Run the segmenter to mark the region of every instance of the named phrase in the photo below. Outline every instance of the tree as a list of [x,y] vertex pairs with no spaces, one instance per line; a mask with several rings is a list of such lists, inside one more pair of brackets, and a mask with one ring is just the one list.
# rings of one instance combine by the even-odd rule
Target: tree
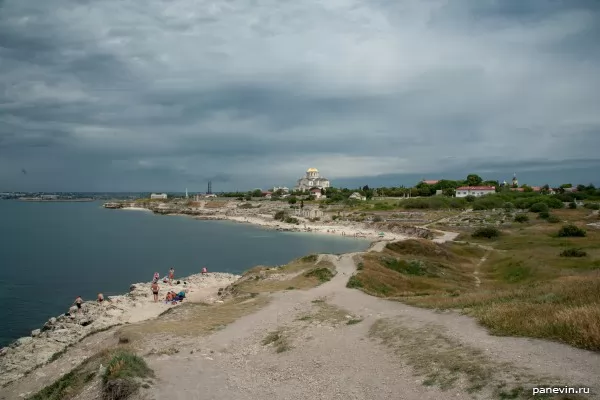
[[566,184],[562,184],[561,183],[560,188],[572,188],[572,184],[570,183],[564,183]]
[[524,184],[523,186],[522,184],[523,191],[526,192],[533,192],[533,188],[529,186]]
[[321,188],[321,195],[325,195],[326,193],[324,188]]
[[478,175],[474,174],[469,174],[467,177],[466,182],[468,186],[476,186],[481,185],[482,181],[483,182],[482,178]]
[[298,199],[294,196],[292,196],[288,198],[288,203],[292,205],[295,204],[296,204],[297,200]]
[[262,197],[262,191],[259,189],[257,189],[253,191],[252,190],[251,195],[253,197]]
[[366,192],[369,191],[369,187],[370,186],[366,185],[364,187],[363,185],[362,191]]
[[304,207],[304,203],[302,199],[300,203],[300,208],[303,209]]
[[456,190],[453,188],[445,188],[447,189],[443,189],[443,195],[451,197],[455,196]]

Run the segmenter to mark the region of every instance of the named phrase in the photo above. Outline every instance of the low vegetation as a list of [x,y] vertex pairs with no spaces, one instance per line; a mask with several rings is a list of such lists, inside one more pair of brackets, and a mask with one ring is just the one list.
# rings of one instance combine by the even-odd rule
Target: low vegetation
[[587,252],[585,250],[578,248],[570,248],[562,251],[560,254],[561,257],[585,257],[587,256]]
[[499,237],[501,233],[500,232],[497,228],[491,227],[480,227],[482,228],[478,228],[470,235],[474,238],[478,238],[493,239]]
[[289,340],[282,329],[270,332],[263,340],[262,343],[265,346],[272,345],[275,349],[276,353],[281,353],[287,351],[291,349],[291,344],[290,346]]
[[[153,372],[146,364],[142,358],[123,348],[118,347],[112,349],[104,350],[87,359],[77,366],[70,372],[64,375],[52,384],[47,386],[37,393],[29,397],[28,400],[62,400],[75,398],[89,385],[95,380],[102,380],[103,399],[117,400],[126,398],[138,390],[141,378],[153,377]],[[106,369],[100,375],[100,365],[107,365]]]
[[[417,306],[441,309],[461,309],[473,316],[494,334],[524,336],[550,339],[593,350],[600,350],[600,243],[600,230],[583,228],[589,220],[590,211],[581,207],[575,210],[568,209],[556,210],[546,219],[535,219],[526,224],[503,227],[502,234],[489,241],[489,235],[473,234],[481,231],[476,229],[464,232],[460,239],[464,242],[439,245],[424,241],[412,240],[390,244],[381,254],[367,254],[361,261],[364,267],[349,279],[347,286],[362,290],[369,294],[401,301]],[[548,221],[552,216],[566,223],[558,232]]]
[[587,233],[586,230],[572,224],[571,224],[563,226],[558,232],[557,235],[560,237],[585,237]]
[[[412,367],[414,375],[422,377],[424,386],[436,386],[443,390],[462,386],[476,398],[515,399],[532,399],[532,387],[539,387],[541,382],[551,382],[558,387],[565,384],[556,378],[549,377],[533,376],[526,370],[516,365],[498,362],[478,349],[467,346],[449,336],[440,328],[434,325],[418,329],[406,325],[403,320],[387,319],[379,319],[371,327],[369,333],[370,337],[388,347],[401,357],[402,361]],[[569,397],[569,399],[577,399],[581,397]],[[570,382],[574,387],[577,383]]]
[[323,267],[319,267],[312,269],[303,275],[308,278],[309,278],[313,277],[317,279],[322,283],[331,280],[334,275],[331,268]]
[[529,219],[528,215],[523,213],[519,213],[514,217],[514,221],[520,223],[524,223],[529,221]]
[[138,390],[141,385],[141,379],[148,377],[153,376],[153,372],[142,358],[131,352],[122,350],[116,352],[109,361],[102,378],[104,395],[104,399],[117,400],[127,398]]

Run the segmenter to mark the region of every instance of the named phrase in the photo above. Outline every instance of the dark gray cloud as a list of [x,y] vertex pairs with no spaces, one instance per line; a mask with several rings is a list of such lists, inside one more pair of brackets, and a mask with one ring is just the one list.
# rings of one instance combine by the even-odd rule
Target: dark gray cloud
[[409,184],[411,179],[478,172],[495,178],[520,171],[530,178],[552,183],[572,170],[572,180],[590,180],[585,171],[597,169],[600,128],[600,5],[596,0],[546,1],[338,0],[324,3],[314,0],[289,1],[105,0],[101,2],[66,0],[0,0],[0,190],[162,190],[205,189],[207,180],[213,180],[215,190],[241,189],[278,184],[290,185],[312,165],[336,183],[369,181]]

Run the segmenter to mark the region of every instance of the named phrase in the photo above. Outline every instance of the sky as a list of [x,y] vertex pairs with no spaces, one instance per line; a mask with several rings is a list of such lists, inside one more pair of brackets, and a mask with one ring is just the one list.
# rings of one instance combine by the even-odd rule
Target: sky
[[486,179],[510,180],[515,172],[523,184],[600,183],[600,2],[596,0],[210,0],[0,0],[0,191],[185,191],[205,191],[209,179],[215,191],[244,190],[292,184],[313,166],[335,186],[413,185],[420,179],[458,179],[475,172]]

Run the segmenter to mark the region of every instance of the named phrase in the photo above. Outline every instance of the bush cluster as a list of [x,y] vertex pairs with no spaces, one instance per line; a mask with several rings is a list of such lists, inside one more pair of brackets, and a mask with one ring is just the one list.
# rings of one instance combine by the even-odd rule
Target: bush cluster
[[550,217],[550,213],[547,211],[543,211],[538,213],[538,218],[543,219],[548,219]]
[[473,232],[471,236],[474,238],[485,238],[489,239],[496,238],[500,236],[500,232],[497,228],[493,227],[482,227],[477,229]]
[[587,233],[585,229],[580,228],[575,225],[570,224],[564,226],[559,230],[558,235],[560,237],[585,237]]
[[548,205],[546,203],[540,202],[538,202],[533,204],[529,207],[529,211],[535,213],[539,213],[543,212],[548,213],[549,209]]
[[529,217],[528,215],[523,213],[519,213],[514,217],[514,221],[516,222],[523,223],[529,221]]
[[587,252],[579,248],[568,248],[570,249],[566,249],[560,253],[561,258],[562,257],[583,257],[587,256]]
[[552,223],[559,223],[561,221],[560,218],[554,215],[549,215],[548,219],[547,217],[546,220],[547,222]]

